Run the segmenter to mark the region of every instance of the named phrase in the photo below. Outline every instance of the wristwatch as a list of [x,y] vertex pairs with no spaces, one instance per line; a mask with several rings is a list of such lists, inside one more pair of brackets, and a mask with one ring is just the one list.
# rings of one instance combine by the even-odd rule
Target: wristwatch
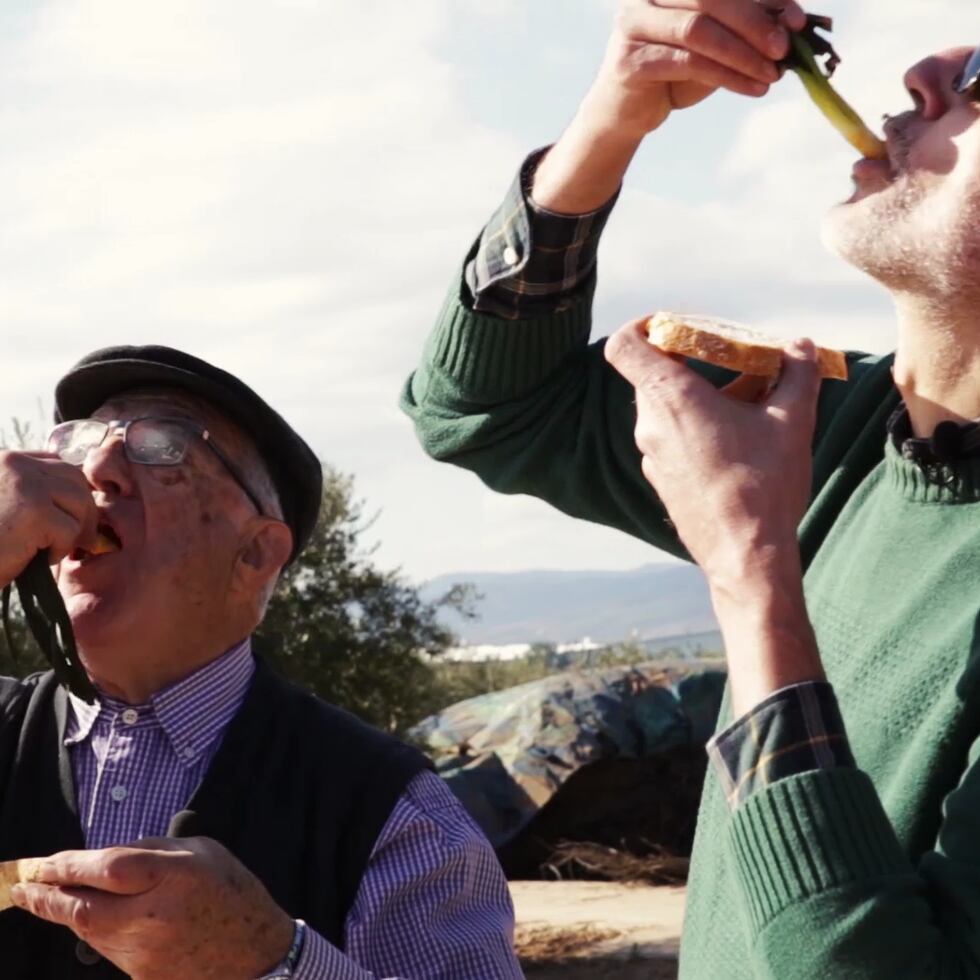
[[286,956],[272,972],[265,975],[258,980],[292,980],[302,952],[307,929],[306,922],[297,918],[294,922],[294,931],[291,946]]

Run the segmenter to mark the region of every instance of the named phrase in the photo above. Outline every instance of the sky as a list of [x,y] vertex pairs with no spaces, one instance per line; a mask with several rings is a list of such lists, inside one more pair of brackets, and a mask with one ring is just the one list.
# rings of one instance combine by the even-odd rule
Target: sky
[[[418,582],[439,574],[543,568],[628,568],[666,557],[624,535],[558,515],[536,500],[492,494],[472,475],[426,459],[396,401],[463,256],[501,198],[526,152],[556,140],[597,70],[616,4],[610,0],[210,0],[5,0],[0,16],[0,309],[5,367],[0,421],[15,417],[46,427],[54,383],[74,361],[97,347],[158,342],[190,351],[239,375],[285,415],[325,461],[354,476],[357,494],[376,518],[368,534],[378,562]],[[850,194],[853,151],[819,118],[794,76],[788,76],[761,102],[720,93],[652,134],[635,162],[600,251],[595,337],[660,307],[709,313],[848,349],[883,351],[892,347],[891,303],[878,287],[824,252],[818,235],[822,212]],[[980,22],[972,0],[824,0],[818,12],[834,15],[839,89],[871,123],[910,106],[900,80],[906,67],[931,51],[980,40]]]

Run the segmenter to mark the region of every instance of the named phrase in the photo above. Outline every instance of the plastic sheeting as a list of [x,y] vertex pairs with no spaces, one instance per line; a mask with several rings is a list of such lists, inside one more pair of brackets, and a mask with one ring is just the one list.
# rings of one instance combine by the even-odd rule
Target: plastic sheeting
[[669,667],[653,663],[587,672],[569,672],[460,702],[421,722],[409,733],[433,758],[439,771],[496,848],[510,841],[553,796],[572,773],[593,762],[611,757],[642,758],[682,746],[703,745],[713,732],[726,677],[722,670],[685,667]]

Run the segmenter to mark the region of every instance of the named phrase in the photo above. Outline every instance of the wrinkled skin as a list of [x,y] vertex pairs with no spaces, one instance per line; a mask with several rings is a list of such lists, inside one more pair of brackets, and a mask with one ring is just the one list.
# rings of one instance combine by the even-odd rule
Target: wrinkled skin
[[134,980],[251,980],[272,970],[287,954],[293,935],[293,921],[277,907],[261,883],[219,844],[206,838],[148,839],[132,846],[90,851],[64,851],[45,860],[35,881],[14,888],[15,904],[42,918],[66,926]]

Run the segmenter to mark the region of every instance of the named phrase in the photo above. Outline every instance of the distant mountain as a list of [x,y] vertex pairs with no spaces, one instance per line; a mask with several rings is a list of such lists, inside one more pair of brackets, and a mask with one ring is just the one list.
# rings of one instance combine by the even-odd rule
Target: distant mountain
[[479,619],[467,622],[454,614],[447,614],[446,622],[466,644],[550,643],[571,643],[587,637],[600,642],[615,642],[629,638],[650,639],[711,632],[717,629],[704,577],[696,567],[685,564],[652,564],[628,571],[529,571],[509,573],[461,573],[442,576],[425,584],[420,591],[428,601],[441,596],[453,583],[470,582],[484,598],[477,604]]

